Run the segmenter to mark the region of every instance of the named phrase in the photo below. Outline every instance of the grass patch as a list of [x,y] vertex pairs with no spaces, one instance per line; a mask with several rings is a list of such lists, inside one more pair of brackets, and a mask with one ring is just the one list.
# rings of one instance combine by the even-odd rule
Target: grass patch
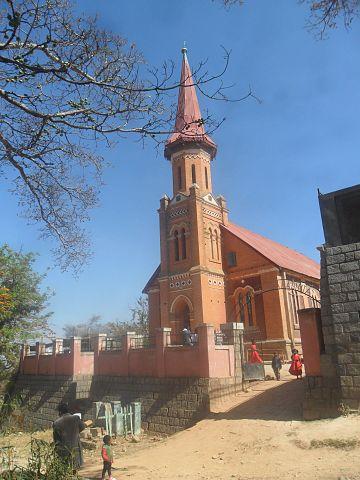
[[329,438],[322,440],[311,440],[310,444],[310,448],[331,448],[343,450],[352,450],[360,446],[360,441],[356,439],[345,439]]

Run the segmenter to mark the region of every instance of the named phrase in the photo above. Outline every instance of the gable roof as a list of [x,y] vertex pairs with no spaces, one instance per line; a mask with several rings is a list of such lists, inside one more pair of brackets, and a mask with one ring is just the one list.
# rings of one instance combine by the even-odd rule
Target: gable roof
[[157,278],[160,272],[161,266],[162,265],[159,265],[154,272],[146,284],[142,292],[142,293],[146,294],[149,290],[153,283]]
[[285,269],[300,273],[313,278],[320,279],[320,265],[315,261],[304,255],[276,242],[235,224],[230,223],[226,225],[220,225],[223,229],[231,233],[250,246],[276,265]]

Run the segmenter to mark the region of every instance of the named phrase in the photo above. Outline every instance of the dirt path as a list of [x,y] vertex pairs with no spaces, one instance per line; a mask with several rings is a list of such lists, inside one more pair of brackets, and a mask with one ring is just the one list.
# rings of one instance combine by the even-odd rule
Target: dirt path
[[[302,381],[286,379],[280,382],[270,381],[259,384],[251,391],[238,397],[235,404],[224,405],[208,418],[189,429],[173,436],[151,444],[147,440],[144,445],[137,444],[136,448],[120,453],[118,448],[114,468],[114,476],[119,480],[125,478],[160,480],[165,479],[215,479],[228,480],[271,479],[333,480],[343,477],[347,479],[360,479],[360,450],[359,445],[351,449],[354,438],[359,439],[360,425],[360,417],[342,417],[332,420],[309,422],[301,421]],[[86,477],[93,479],[100,478],[100,463],[96,454],[87,464],[82,473]],[[337,448],[310,448],[310,441],[331,439]]]

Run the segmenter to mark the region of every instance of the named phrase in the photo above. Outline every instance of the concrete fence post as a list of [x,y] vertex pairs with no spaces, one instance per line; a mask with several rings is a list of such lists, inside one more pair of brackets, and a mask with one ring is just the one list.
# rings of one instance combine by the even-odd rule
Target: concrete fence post
[[35,369],[37,376],[39,373],[39,365],[41,350],[41,344],[40,342],[36,342],[35,353],[36,358],[35,363],[36,361],[36,369]]
[[26,344],[22,344],[20,354],[20,359],[19,370],[20,374],[23,374],[24,372],[24,364],[25,358],[27,351],[26,353],[27,346]]
[[62,351],[63,343],[63,339],[61,338],[56,338],[53,340],[52,353],[52,374],[55,375],[57,374],[57,370],[56,366],[57,362],[57,355]]
[[70,340],[70,344],[72,363],[72,370],[71,374],[73,375],[77,375],[81,373],[81,337],[72,337]]
[[130,360],[131,342],[132,338],[136,336],[136,332],[126,332],[122,339],[123,344],[122,342],[123,358],[125,363],[125,367],[124,369],[126,373],[126,376],[130,376],[131,372],[130,371]]
[[170,338],[171,328],[163,327],[156,329],[156,361],[157,377],[166,377],[165,360],[165,349],[170,343]]
[[215,333],[214,326],[206,324],[202,324],[197,327],[198,334],[199,350],[200,360],[199,358],[200,377],[207,378],[211,377],[211,365],[215,352]]
[[94,375],[100,375],[101,373],[100,362],[100,358],[101,352],[104,348],[104,345],[106,342],[107,335],[103,333],[100,333],[95,336],[94,341]]

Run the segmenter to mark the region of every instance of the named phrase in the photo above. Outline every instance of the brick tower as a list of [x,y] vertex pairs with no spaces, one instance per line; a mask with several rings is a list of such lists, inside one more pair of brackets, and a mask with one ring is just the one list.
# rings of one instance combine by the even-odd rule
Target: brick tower
[[161,199],[159,212],[160,224],[161,264],[149,281],[144,290],[148,294],[149,300],[150,327],[153,332],[158,327],[171,327],[173,334],[179,334],[185,326],[190,326],[192,332],[200,323],[208,323],[216,326],[226,322],[226,312],[224,288],[224,274],[222,266],[222,256],[220,224],[227,224],[227,211],[224,197],[214,198],[212,191],[211,162],[215,157],[217,148],[211,138],[205,133],[195,88],[185,48],[181,51],[183,56],[176,120],[174,132],[165,143],[165,158],[171,163],[173,180],[173,194],[171,199],[166,195]]

